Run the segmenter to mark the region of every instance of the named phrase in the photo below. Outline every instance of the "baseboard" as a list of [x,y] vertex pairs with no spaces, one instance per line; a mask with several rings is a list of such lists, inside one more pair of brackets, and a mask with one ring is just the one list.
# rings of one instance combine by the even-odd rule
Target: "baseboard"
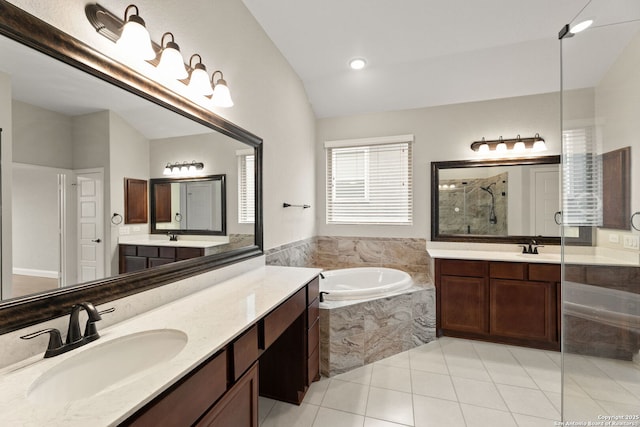
[[45,278],[58,279],[60,274],[56,271],[44,270],[31,269],[13,267],[13,274],[18,275],[32,276]]

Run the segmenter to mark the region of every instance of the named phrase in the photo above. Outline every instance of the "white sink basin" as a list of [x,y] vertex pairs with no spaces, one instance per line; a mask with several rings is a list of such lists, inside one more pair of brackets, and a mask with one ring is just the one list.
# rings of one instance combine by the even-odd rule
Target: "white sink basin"
[[30,400],[41,403],[66,403],[92,396],[108,388],[118,387],[142,376],[154,366],[170,360],[178,354],[186,345],[188,338],[184,332],[170,329],[143,331],[107,341],[85,350],[81,348],[74,350],[77,354],[52,367],[35,380],[29,389],[27,395]]
[[561,257],[559,253],[538,254],[525,254],[519,253],[521,254],[517,254],[518,257],[527,259],[528,260],[540,260],[560,263],[561,259]]

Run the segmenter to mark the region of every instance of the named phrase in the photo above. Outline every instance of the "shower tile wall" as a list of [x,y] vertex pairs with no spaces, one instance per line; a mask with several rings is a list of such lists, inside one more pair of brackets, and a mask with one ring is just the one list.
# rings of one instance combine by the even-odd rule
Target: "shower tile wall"
[[[508,234],[507,208],[508,204],[508,172],[486,178],[468,179],[451,179],[439,181],[439,229],[442,234],[504,235]],[[490,223],[491,195],[481,188],[487,188],[492,182],[496,184],[491,188],[494,193],[495,203],[494,209],[497,220],[495,224]]]

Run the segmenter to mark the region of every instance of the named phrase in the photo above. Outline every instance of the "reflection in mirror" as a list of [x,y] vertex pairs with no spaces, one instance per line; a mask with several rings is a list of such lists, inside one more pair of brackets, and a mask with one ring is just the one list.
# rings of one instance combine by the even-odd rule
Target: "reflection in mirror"
[[13,184],[11,191],[12,215],[3,215],[2,222],[11,222],[12,236],[3,236],[4,240],[12,238],[12,250],[1,254],[7,263],[11,259],[12,274],[5,274],[2,283],[2,300],[15,298],[115,276],[118,272],[118,243],[121,237],[149,236],[151,224],[116,224],[108,220],[115,214],[124,214],[124,177],[146,180],[163,176],[164,166],[168,163],[197,160],[206,164],[200,175],[223,175],[233,191],[225,192],[224,179],[216,179],[212,188],[192,186],[186,192],[207,192],[218,201],[209,217],[188,215],[184,219],[190,224],[179,233],[225,235],[229,232],[242,237],[234,240],[235,244],[222,246],[217,253],[256,245],[254,224],[238,221],[238,165],[236,152],[253,148],[248,145],[36,51],[4,37],[0,37],[0,96],[11,112],[11,131],[3,142],[12,145],[12,163],[3,162],[3,168],[11,168]]
[[199,178],[151,179],[151,232],[156,234],[172,232],[176,234],[197,234],[226,235],[226,195],[225,174]]
[[[432,207],[431,224],[433,241],[512,242],[521,243],[534,238],[543,244],[560,244],[560,231],[556,213],[560,210],[559,155],[526,158],[510,158],[501,160],[432,162],[432,186],[431,193]],[[575,239],[578,244],[590,244],[590,229],[584,227],[570,231],[575,233]]]

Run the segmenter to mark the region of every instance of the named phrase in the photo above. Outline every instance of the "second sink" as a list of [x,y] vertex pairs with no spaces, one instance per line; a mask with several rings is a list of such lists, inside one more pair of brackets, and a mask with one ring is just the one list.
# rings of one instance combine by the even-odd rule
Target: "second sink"
[[171,329],[159,329],[136,333],[113,339],[79,352],[51,368],[34,381],[27,394],[30,400],[45,403],[67,403],[92,396],[110,387],[138,378],[151,368],[159,364],[170,360],[178,354],[186,345],[188,338],[184,332]]

